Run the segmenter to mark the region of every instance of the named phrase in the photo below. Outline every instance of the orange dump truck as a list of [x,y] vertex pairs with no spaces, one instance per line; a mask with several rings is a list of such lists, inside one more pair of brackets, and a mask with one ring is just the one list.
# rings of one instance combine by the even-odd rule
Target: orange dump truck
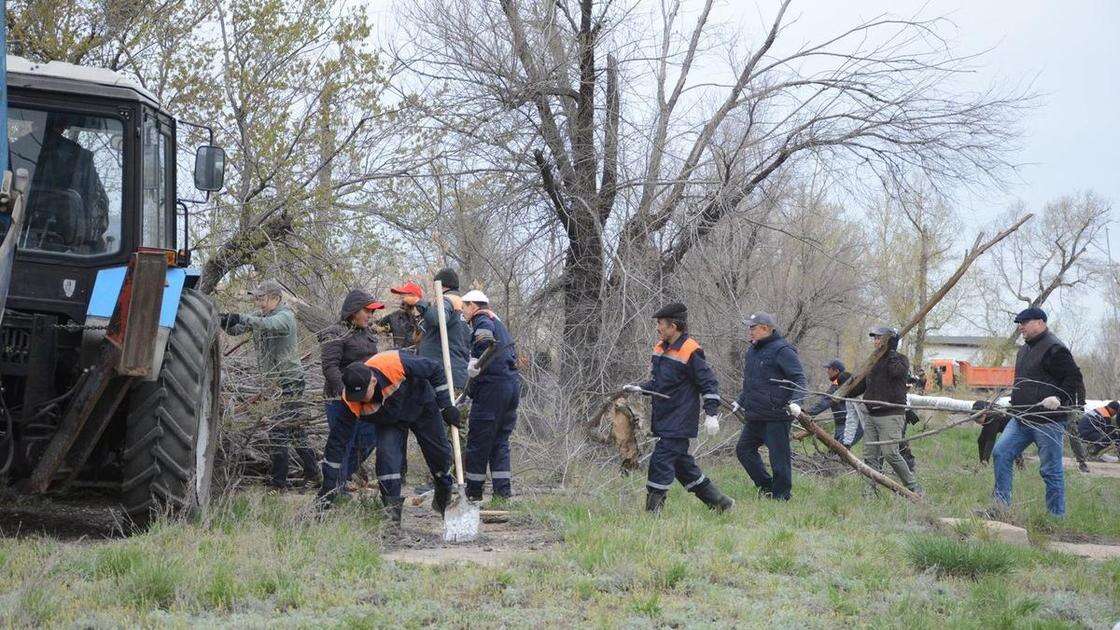
[[1014,367],[1008,366],[974,366],[966,361],[958,361],[947,359],[936,359],[931,362],[932,382],[928,384],[937,389],[950,389],[961,388],[991,390],[1006,388],[1012,385],[1014,378]]

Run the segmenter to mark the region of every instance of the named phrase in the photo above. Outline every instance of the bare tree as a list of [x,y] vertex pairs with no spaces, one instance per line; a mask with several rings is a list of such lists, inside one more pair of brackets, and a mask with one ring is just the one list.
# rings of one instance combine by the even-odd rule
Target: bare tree
[[[909,177],[887,190],[878,205],[869,211],[872,249],[871,266],[875,271],[875,285],[878,294],[876,302],[885,306],[889,320],[899,323],[930,297],[930,285],[939,283],[944,277],[946,264],[951,262],[952,246],[959,235],[959,220],[943,195],[921,179]],[[909,344],[914,366],[921,366],[924,360],[924,348],[927,335],[945,326],[956,311],[962,292],[954,291],[914,328]]]
[[[503,169],[522,182],[531,177],[538,186],[529,212],[561,230],[566,248],[561,272],[542,288],[542,293],[561,292],[564,306],[563,338],[578,349],[576,371],[596,361],[608,309],[630,309],[647,301],[615,299],[639,288],[657,295],[689,255],[725,222],[753,222],[748,209],[761,204],[768,184],[804,165],[847,174],[843,181],[855,188],[862,179],[893,179],[905,171],[916,171],[937,182],[974,183],[997,181],[1009,166],[1004,157],[1015,136],[1014,111],[1025,103],[1019,93],[951,94],[953,75],[970,67],[975,58],[950,54],[941,36],[943,20],[873,18],[813,44],[786,44],[788,0],[778,6],[761,39],[745,49],[712,45],[721,27],[711,19],[712,1],[704,2],[684,37],[679,36],[682,4],[664,2],[656,16],[644,17],[637,5],[583,0],[574,4],[525,0],[425,0],[406,11],[410,46],[401,53],[417,60],[410,68],[438,86],[443,108],[432,112],[442,131],[471,147],[462,169]],[[697,69],[711,57],[709,47],[731,55],[730,84],[721,85]]]
[[[1104,278],[1107,267],[1101,244],[1107,226],[1111,219],[1111,205],[1093,192],[1088,191],[1074,196],[1065,196],[1045,204],[1039,220],[1031,223],[1000,244],[990,261],[985,287],[987,326],[994,331],[1006,331],[1014,314],[1025,307],[1041,307],[1057,292],[1091,286]],[[997,222],[1022,213],[1024,204],[1019,203]],[[1019,335],[1016,329],[1008,335],[1005,350],[1011,348]]]

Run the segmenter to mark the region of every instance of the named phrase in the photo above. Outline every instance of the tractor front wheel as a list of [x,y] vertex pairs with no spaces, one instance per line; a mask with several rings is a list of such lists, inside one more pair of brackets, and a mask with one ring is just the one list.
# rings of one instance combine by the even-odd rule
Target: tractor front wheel
[[156,381],[143,381],[130,392],[123,465],[123,503],[135,523],[143,526],[155,515],[164,512],[177,516],[201,514],[209,504],[219,417],[220,353],[218,338],[218,315],[214,304],[205,294],[184,288],[174,327],[170,333],[160,373]]

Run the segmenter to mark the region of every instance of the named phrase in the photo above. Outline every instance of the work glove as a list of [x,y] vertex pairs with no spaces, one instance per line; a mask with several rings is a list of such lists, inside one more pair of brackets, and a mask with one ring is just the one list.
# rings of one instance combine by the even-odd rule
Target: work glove
[[629,393],[635,393],[639,394],[642,392],[642,388],[636,384],[627,384],[622,387],[622,391]]
[[1058,409],[1061,404],[1059,399],[1055,396],[1050,396],[1045,398],[1040,402],[1041,406],[1048,410],[1052,411]]
[[468,378],[472,379],[478,376],[481,371],[478,367],[478,358],[472,358],[468,361],[467,370]]
[[719,419],[718,415],[706,415],[704,421],[704,426],[705,430],[708,435],[716,435],[719,431]]
[[794,418],[798,418],[802,412],[801,408],[798,404],[794,403],[790,403],[787,408],[788,414]]
[[462,429],[461,414],[455,406],[450,406],[441,410],[442,419],[447,425]]

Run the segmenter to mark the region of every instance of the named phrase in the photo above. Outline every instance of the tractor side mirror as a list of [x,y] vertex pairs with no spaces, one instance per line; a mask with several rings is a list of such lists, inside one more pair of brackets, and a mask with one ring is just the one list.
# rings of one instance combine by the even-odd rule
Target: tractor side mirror
[[223,187],[226,156],[222,148],[210,145],[198,146],[195,157],[194,172],[194,179],[195,187],[199,190],[209,192],[217,192]]

